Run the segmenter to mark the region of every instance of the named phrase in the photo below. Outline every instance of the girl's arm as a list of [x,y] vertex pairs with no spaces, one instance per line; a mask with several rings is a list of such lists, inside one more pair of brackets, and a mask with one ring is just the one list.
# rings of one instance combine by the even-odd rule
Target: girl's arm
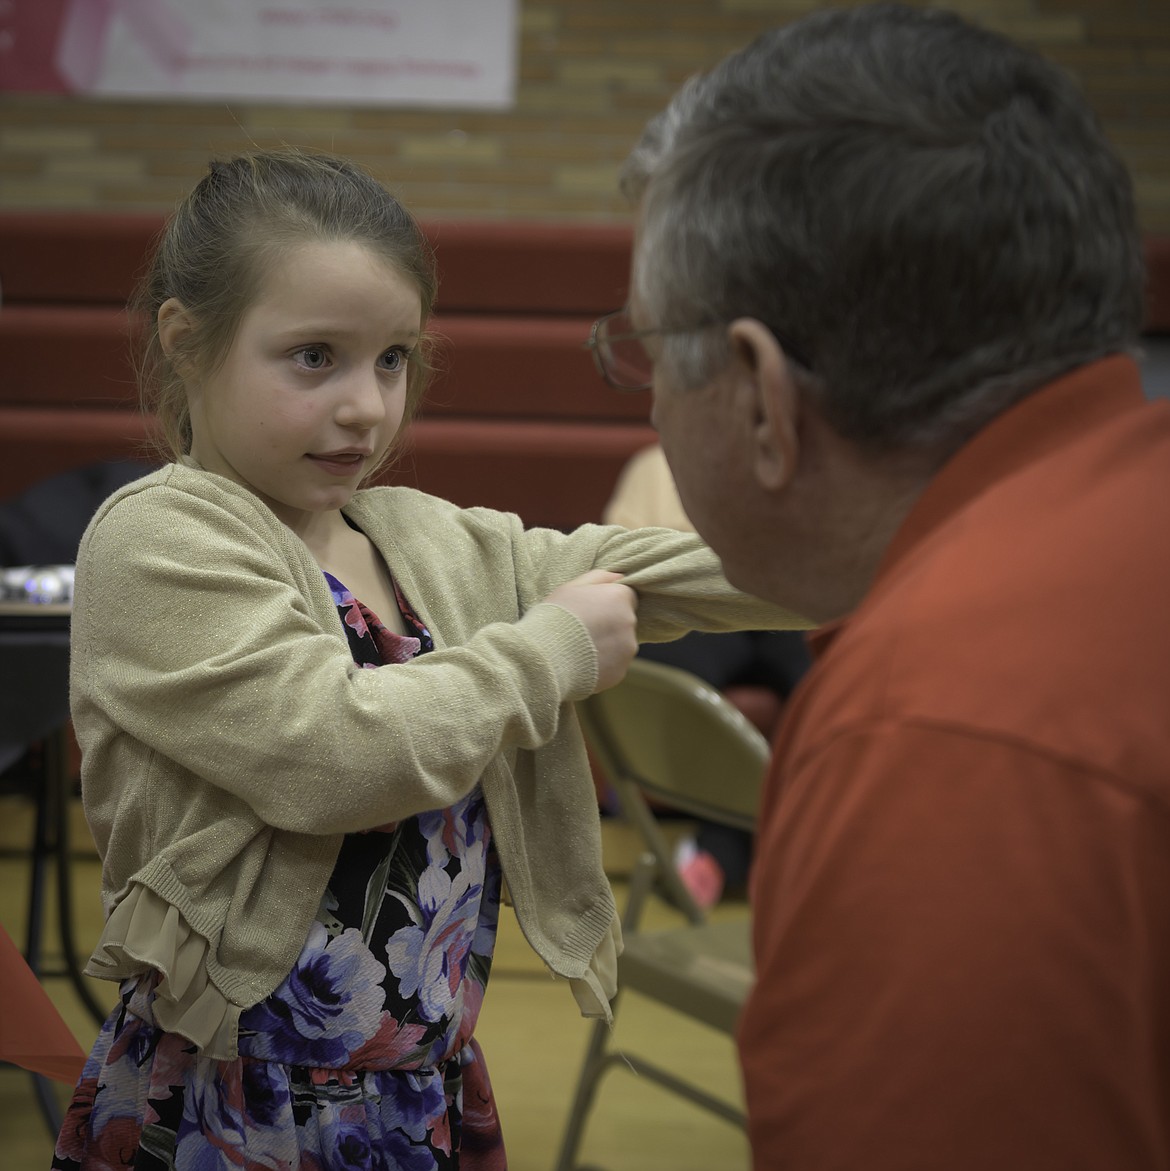
[[[477,584],[482,596],[505,599],[493,609],[507,620],[470,623],[467,640],[399,667],[364,670],[353,664],[323,578],[299,542],[258,504],[212,501],[157,485],[123,498],[92,526],[80,553],[74,615],[74,720],[98,771],[111,740],[126,736],[247,803],[267,824],[313,835],[346,832],[394,821],[423,810],[445,807],[466,794],[501,751],[543,746],[557,731],[562,703],[589,695],[597,682],[597,655],[584,623],[561,605],[536,604],[517,616],[511,562],[506,554],[485,559]],[[287,544],[287,559],[273,554],[280,541]],[[458,614],[460,588],[448,606]]]

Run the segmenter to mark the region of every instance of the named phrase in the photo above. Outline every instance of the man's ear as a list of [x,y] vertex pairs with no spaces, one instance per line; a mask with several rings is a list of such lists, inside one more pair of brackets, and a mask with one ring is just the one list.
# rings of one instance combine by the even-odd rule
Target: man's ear
[[193,328],[193,323],[187,310],[177,299],[172,297],[165,301],[159,308],[157,315],[157,321],[160,345],[167,356],[173,358],[182,351],[182,340]]
[[800,399],[782,348],[770,330],[755,318],[738,318],[729,325],[728,334],[734,367],[751,431],[751,456],[755,477],[766,491],[778,491],[786,488],[795,475],[800,452],[799,437]]

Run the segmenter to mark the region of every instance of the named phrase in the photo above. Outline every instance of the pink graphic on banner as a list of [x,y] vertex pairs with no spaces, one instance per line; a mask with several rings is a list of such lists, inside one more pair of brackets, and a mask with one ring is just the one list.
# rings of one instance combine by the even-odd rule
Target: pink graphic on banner
[[154,62],[173,76],[181,70],[185,52],[190,40],[190,33],[184,22],[171,11],[164,0],[71,0],[61,33],[57,57],[58,70],[74,91],[86,92],[94,88],[104,63],[110,23],[116,15],[124,17]]
[[0,0],[0,90],[35,92],[90,92],[97,86],[105,61],[110,26],[115,17],[122,17],[155,64],[173,76],[182,70],[191,37],[190,29],[162,0]]
[[515,97],[517,0],[0,0],[0,92],[59,94],[100,98],[338,102],[362,105],[510,106]]

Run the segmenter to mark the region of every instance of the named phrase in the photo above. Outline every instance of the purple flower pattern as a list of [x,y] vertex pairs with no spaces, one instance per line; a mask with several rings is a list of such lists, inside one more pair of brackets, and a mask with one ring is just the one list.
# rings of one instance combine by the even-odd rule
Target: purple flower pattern
[[247,1029],[254,1034],[249,1050],[252,1056],[278,1061],[295,1052],[301,1063],[337,1069],[378,1031],[384,998],[380,983],[386,973],[364,943],[359,931],[350,927],[331,940],[320,923],[315,923],[290,975],[272,995],[245,1015]]

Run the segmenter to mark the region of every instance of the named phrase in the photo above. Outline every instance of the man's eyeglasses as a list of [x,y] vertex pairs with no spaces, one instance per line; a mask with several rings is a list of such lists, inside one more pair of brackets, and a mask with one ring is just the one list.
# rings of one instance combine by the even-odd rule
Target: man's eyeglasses
[[590,349],[599,373],[611,387],[624,391],[644,391],[651,388],[653,379],[653,360],[643,344],[645,337],[689,333],[691,329],[648,328],[639,330],[634,327],[627,310],[623,308],[603,315],[594,324],[585,346]]
[[[635,329],[626,307],[603,315],[593,325],[589,338],[583,345],[591,351],[599,373],[610,386],[620,391],[639,392],[652,389],[654,362],[643,343],[646,337],[679,335],[722,324],[718,321],[708,321],[685,327],[659,327]],[[797,350],[772,331],[790,359],[807,369],[809,365]]]

